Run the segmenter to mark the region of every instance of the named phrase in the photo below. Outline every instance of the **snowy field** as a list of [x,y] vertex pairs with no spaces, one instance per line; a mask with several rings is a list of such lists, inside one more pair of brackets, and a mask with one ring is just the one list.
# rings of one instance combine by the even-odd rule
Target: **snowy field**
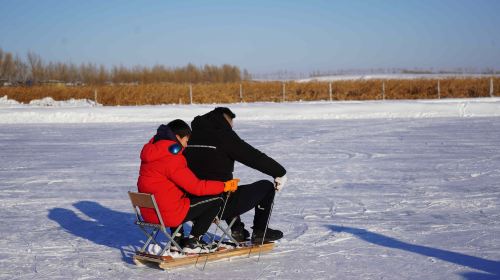
[[[500,279],[500,118],[499,101],[494,99],[444,102],[379,102],[240,105],[231,106],[237,115],[235,130],[246,140],[282,163],[288,170],[289,183],[277,197],[270,227],[283,229],[285,236],[271,253],[263,254],[259,263],[255,257],[209,263],[204,271],[195,267],[181,268],[169,272],[136,266],[130,261],[133,252],[144,238],[141,232],[131,223],[134,219],[126,191],[135,190],[141,146],[153,135],[158,124],[169,120],[175,112],[190,122],[191,116],[208,111],[214,106],[164,106],[128,108],[85,107],[75,108],[42,108],[12,104],[0,107],[0,219],[0,279],[358,279]],[[235,173],[245,184],[267,177],[238,164]],[[154,117],[144,122],[126,122],[134,112],[140,121],[151,111]],[[283,120],[285,109],[279,106],[289,106],[289,115],[302,117]],[[71,118],[81,114],[89,116],[93,123]],[[253,215],[247,214],[242,217],[248,225]],[[336,117],[338,110],[351,113]],[[261,119],[252,119],[252,110],[255,116],[268,116]],[[278,110],[273,120],[272,109]],[[405,110],[414,110],[405,115]]]

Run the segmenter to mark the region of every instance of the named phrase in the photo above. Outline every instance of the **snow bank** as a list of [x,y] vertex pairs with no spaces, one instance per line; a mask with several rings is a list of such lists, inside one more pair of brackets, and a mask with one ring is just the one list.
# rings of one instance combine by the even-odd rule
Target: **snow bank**
[[242,103],[238,104],[182,105],[136,106],[112,107],[91,107],[91,103],[86,103],[79,107],[79,103],[75,101],[76,107],[69,107],[55,104],[48,107],[34,107],[30,105],[18,105],[0,109],[0,123],[103,123],[126,122],[164,122],[176,118],[189,120],[207,112],[218,106],[229,106],[236,114],[238,120],[306,120],[351,119],[409,118],[454,117],[477,117],[500,116],[500,98],[481,98],[477,99],[416,100],[390,101],[359,101],[337,102],[300,102],[278,103]]
[[6,95],[2,97],[0,97],[0,107],[11,106],[15,105],[19,105],[20,103],[18,101],[10,99],[9,100],[7,95]]
[[35,106],[54,107],[92,107],[96,106],[96,102],[86,99],[75,99],[71,98],[70,100],[61,101],[57,101],[50,97],[48,97],[38,100],[34,100],[30,101],[29,105]]
[[51,97],[47,97],[42,99],[38,99],[30,101],[29,104],[24,104],[12,99],[9,99],[7,95],[0,98],[0,107],[6,107],[10,108],[15,107],[17,108],[22,107],[88,107],[103,106],[91,100],[85,99],[73,99],[61,101],[56,101]]

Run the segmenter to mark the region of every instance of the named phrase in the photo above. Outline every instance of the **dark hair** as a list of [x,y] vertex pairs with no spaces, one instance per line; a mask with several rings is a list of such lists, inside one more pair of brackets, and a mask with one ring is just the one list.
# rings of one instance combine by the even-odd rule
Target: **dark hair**
[[219,114],[224,114],[231,118],[232,119],[234,119],[236,116],[229,108],[225,107],[218,107],[214,109],[214,112],[221,113]]
[[186,136],[191,136],[192,131],[191,130],[190,126],[185,122],[183,120],[177,119],[168,123],[167,125],[175,135],[179,135],[182,138]]

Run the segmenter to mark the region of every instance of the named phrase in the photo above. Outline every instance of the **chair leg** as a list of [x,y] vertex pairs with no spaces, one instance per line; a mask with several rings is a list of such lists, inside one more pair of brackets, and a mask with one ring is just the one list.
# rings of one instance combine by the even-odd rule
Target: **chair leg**
[[232,242],[233,242],[237,245],[235,246],[240,246],[240,243],[234,239],[231,235],[228,230],[230,230],[235,222],[237,218],[235,216],[235,219],[234,217],[226,229],[220,225],[220,222],[215,224],[223,231],[223,233],[217,245],[218,248],[220,246],[225,236],[228,236]]
[[182,224],[178,226],[172,235],[168,234],[168,233],[165,228],[162,230],[164,234],[165,234],[169,241],[168,241],[166,246],[163,249],[160,254],[160,256],[169,248],[171,243],[180,251],[178,252],[182,252],[182,249],[179,244],[175,241],[173,237],[175,237],[182,227]]
[[144,245],[141,249],[140,252],[144,252],[148,245],[152,242],[153,242],[161,247],[161,245],[157,243],[155,239],[157,235],[158,231],[159,230],[155,228],[151,233],[150,233],[141,226],[140,228],[148,238]]

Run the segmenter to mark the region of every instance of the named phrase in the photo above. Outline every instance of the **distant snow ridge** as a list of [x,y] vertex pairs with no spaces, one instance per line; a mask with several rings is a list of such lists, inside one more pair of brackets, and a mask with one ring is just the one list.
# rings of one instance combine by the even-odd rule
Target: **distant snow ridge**
[[461,78],[480,78],[499,77],[499,75],[477,74],[416,74],[370,74],[366,75],[360,74],[358,75],[342,75],[322,76],[296,80],[296,82],[310,82],[314,81],[321,82],[349,81],[356,80],[404,80],[427,79],[438,79]]
[[91,100],[85,99],[71,99],[63,101],[57,101],[50,97],[46,97],[38,100],[34,100],[30,101],[29,105],[34,106],[55,107],[94,107],[97,105],[101,105]]
[[7,107],[19,107],[19,105],[23,106],[38,107],[91,107],[102,106],[102,105],[91,100],[87,99],[72,99],[61,101],[56,101],[51,97],[47,97],[42,99],[38,99],[30,101],[29,104],[24,104],[13,99],[9,99],[7,95],[0,98],[0,106]]
[[19,105],[20,103],[18,101],[10,99],[9,100],[7,95],[6,95],[0,98],[0,106],[3,105]]

